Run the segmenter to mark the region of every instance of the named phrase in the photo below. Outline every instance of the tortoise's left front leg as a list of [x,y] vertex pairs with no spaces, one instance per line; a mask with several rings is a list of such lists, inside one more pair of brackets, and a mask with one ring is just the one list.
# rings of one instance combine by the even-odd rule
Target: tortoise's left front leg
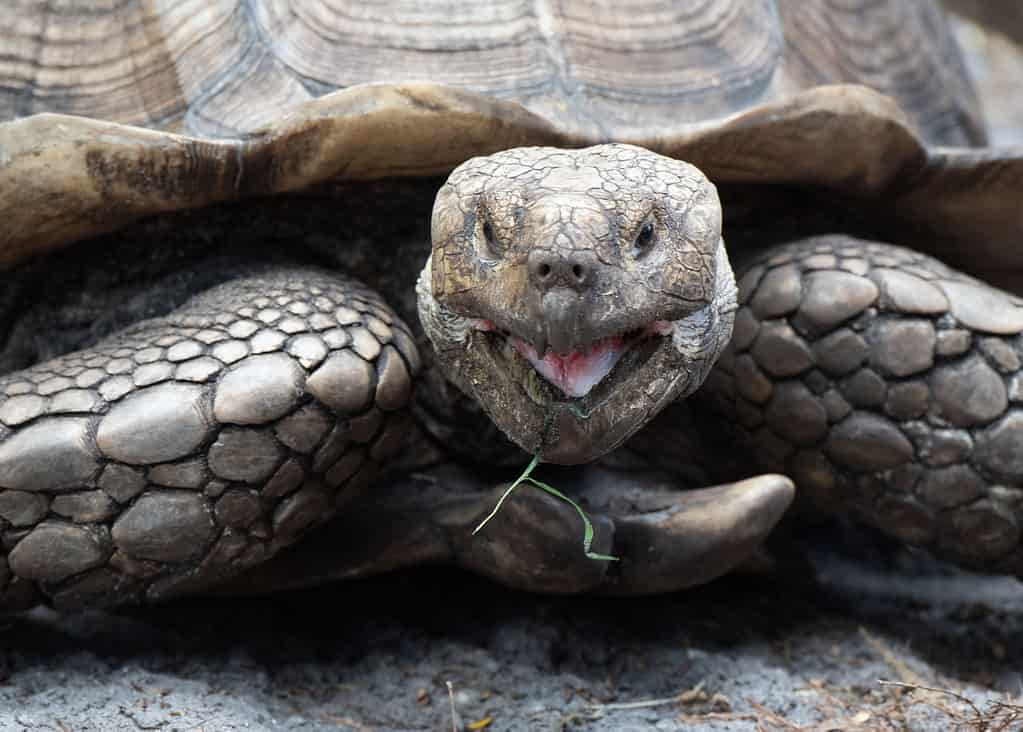
[[931,258],[900,247],[832,235],[798,242],[771,250],[742,274],[732,354],[723,360],[706,388],[717,393],[716,404],[733,404],[733,415],[761,468],[785,473],[795,480],[801,505],[829,511],[847,510],[901,540],[927,548],[964,566],[1023,575],[1023,303],[1016,297],[954,271]]

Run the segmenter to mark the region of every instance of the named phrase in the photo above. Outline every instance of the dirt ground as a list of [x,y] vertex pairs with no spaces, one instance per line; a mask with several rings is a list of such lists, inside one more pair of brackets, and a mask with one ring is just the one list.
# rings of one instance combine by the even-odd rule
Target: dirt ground
[[[64,617],[41,611],[8,623],[0,633],[0,730],[82,732],[285,730],[526,730],[768,732],[847,730],[1023,730],[1023,709],[1011,706],[1023,693],[1023,586],[1014,579],[971,576],[923,562],[864,561],[831,552],[817,558],[816,577],[787,569],[769,576],[733,577],[696,591],[645,599],[541,597],[515,593],[462,573],[428,570],[272,597],[193,601],[111,615],[98,613]],[[962,697],[886,684],[882,681],[957,691]]]

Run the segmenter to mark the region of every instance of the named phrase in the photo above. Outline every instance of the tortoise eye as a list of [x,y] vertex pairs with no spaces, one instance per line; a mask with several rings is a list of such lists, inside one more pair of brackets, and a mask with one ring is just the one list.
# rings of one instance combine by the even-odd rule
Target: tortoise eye
[[633,244],[633,256],[640,257],[644,255],[651,248],[655,240],[654,223],[647,221],[641,228]]
[[500,257],[503,251],[503,247],[498,240],[492,224],[488,221],[484,221],[482,225],[482,232],[488,253],[495,257]]

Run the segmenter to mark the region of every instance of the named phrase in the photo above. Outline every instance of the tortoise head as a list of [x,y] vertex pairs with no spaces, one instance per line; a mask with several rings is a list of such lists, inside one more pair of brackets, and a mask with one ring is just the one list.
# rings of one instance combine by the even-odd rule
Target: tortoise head
[[715,188],[696,167],[632,146],[613,144],[577,150],[518,148],[467,161],[455,170],[437,195],[432,217],[432,254],[417,284],[420,316],[445,376],[478,401],[498,426],[522,448],[551,462],[573,464],[592,460],[620,445],[669,403],[698,389],[730,339],[735,305],[735,283],[721,237],[721,209]]

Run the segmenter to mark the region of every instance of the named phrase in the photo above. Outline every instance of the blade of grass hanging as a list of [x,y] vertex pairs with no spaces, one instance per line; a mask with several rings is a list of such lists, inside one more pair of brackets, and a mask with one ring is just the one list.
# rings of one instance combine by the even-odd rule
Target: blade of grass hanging
[[503,494],[490,514],[473,530],[472,535],[477,534],[499,511],[507,498],[515,488],[527,480],[540,461],[540,455],[536,455],[529,464],[524,471],[509,487]]
[[593,560],[606,561],[619,561],[619,557],[592,552],[591,549],[594,536],[594,530],[592,524],[587,515],[580,505],[565,494],[550,485],[530,477],[527,472],[524,479],[552,495],[570,504],[579,514],[584,524],[584,534],[583,545],[585,556]]

